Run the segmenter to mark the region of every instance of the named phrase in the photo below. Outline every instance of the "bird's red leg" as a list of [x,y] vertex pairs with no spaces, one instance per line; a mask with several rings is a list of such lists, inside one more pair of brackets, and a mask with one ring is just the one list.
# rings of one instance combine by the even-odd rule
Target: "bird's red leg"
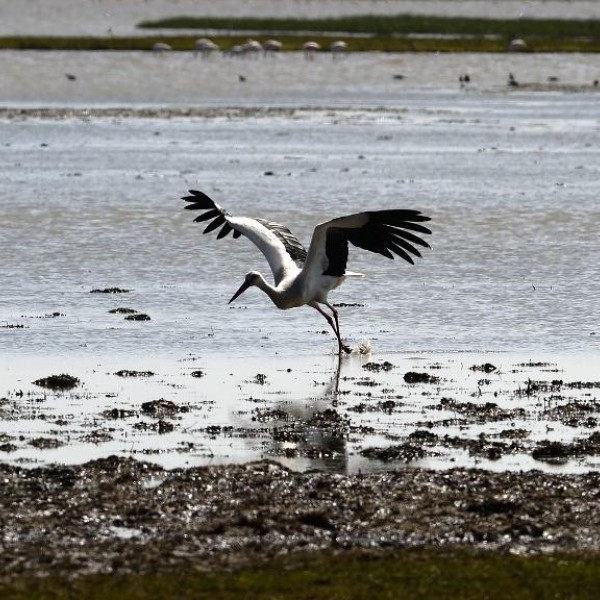
[[341,334],[339,324],[338,312],[333,305],[326,303],[326,306],[332,311],[335,321],[336,329],[336,333],[340,347],[340,355],[343,349],[347,354],[352,352],[351,348],[343,343],[341,339]]
[[[338,328],[337,329],[333,318],[323,310],[316,302],[309,304],[325,317],[327,321],[333,330],[335,334],[338,341],[338,351],[340,355],[345,348],[342,343]],[[337,322],[337,317],[334,311],[334,315],[336,316],[336,320]]]

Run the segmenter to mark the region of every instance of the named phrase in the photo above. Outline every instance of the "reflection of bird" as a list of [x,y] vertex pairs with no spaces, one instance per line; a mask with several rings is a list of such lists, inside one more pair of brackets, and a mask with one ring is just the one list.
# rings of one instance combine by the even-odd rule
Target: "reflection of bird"
[[[265,292],[277,307],[284,310],[305,305],[311,306],[324,316],[336,335],[340,353],[350,350],[342,344],[337,311],[327,300],[328,292],[340,285],[347,276],[360,275],[346,271],[349,241],[356,246],[393,259],[394,254],[413,264],[413,256],[422,256],[416,246],[430,247],[418,234],[431,234],[430,230],[420,223],[431,220],[416,210],[391,210],[369,211],[341,217],[320,224],[315,228],[308,252],[287,227],[258,218],[233,217],[204,193],[190,189],[190,195],[182,199],[188,202],[185,209],[207,211],[195,218],[196,222],[211,221],[203,233],[208,233],[222,226],[217,238],[222,238],[232,232],[234,238],[244,235],[254,243],[265,256],[273,273],[275,286],[268,283],[260,272],[247,273],[244,282],[230,300],[230,304],[250,287],[255,286]],[[324,310],[321,305],[329,307],[331,315]]]

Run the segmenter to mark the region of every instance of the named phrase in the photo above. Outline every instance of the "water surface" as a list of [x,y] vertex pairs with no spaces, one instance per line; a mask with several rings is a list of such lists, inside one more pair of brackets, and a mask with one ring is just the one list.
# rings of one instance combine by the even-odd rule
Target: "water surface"
[[[416,57],[349,57],[343,65],[365,66],[374,86],[352,79],[352,69],[321,61],[312,72],[301,57],[285,57],[313,79],[296,80],[298,94],[281,102],[286,74],[282,61],[247,65],[265,83],[248,96],[207,78],[207,102],[195,104],[185,96],[172,103],[167,86],[158,86],[157,102],[144,102],[149,85],[136,62],[152,60],[185,90],[184,56],[160,62],[134,53],[123,57],[134,76],[124,89],[93,80],[101,101],[86,105],[86,86],[65,100],[63,74],[32,111],[36,77],[24,78],[24,88],[6,87],[1,116],[0,329],[2,420],[6,459],[29,464],[54,460],[71,462],[114,453],[149,456],[170,466],[275,457],[299,468],[314,466],[342,470],[383,468],[359,455],[364,446],[401,443],[437,413],[431,408],[443,399],[505,403],[527,410],[521,427],[529,431],[527,451],[485,465],[491,468],[539,468],[530,450],[545,439],[572,442],[597,430],[596,422],[580,418],[574,428],[548,419],[543,397],[522,397],[529,380],[597,381],[600,306],[599,177],[597,94],[592,90],[572,94],[569,88],[526,89],[508,93],[500,77],[510,63],[501,63],[491,80],[461,91],[452,71],[437,83],[433,76],[442,63],[399,91],[392,76],[398,67],[416,74],[428,62]],[[352,347],[370,341],[375,362],[388,360],[396,366],[363,386],[365,357],[355,356],[344,364],[338,397],[332,391],[335,345],[324,320],[310,308],[279,312],[255,289],[231,306],[226,303],[249,270],[269,271],[266,262],[247,240],[205,236],[180,199],[190,187],[205,191],[234,214],[265,217],[286,224],[308,245],[314,225],[339,214],[387,208],[417,208],[432,217],[431,249],[413,266],[352,248],[349,267],[368,276],[339,288],[330,298],[341,304],[341,331]],[[152,428],[157,421],[141,413],[141,403],[161,397],[190,408],[174,420],[174,431],[163,435]],[[343,444],[319,451],[323,428],[309,425],[314,415],[333,407],[343,419]],[[452,412],[449,423],[433,428],[439,435],[492,436],[520,423],[474,423],[457,430],[460,415]],[[71,393],[53,395],[31,384],[35,379],[64,371],[79,377],[83,384]],[[277,410],[283,406],[293,425],[301,422],[306,442],[283,441],[273,432],[284,425],[254,409]],[[446,448],[416,464],[439,467],[479,463],[481,458]],[[442,372],[442,383],[435,387],[407,388],[402,375],[418,368]],[[593,58],[569,57],[579,68],[555,67],[580,86],[593,74]],[[544,80],[549,58],[534,57],[522,63],[528,78]],[[502,368],[489,382],[468,367],[489,361]],[[128,380],[114,374],[121,369],[152,370],[155,377]],[[63,440],[56,450],[40,450],[30,444],[39,436]],[[397,402],[391,413],[363,411],[361,403]],[[115,308],[129,308],[148,315],[149,321],[127,321]],[[109,421],[104,412],[119,406],[134,413],[126,420]],[[574,398],[595,413],[596,387]],[[27,52],[18,56],[25,75],[40,67]],[[571,460],[566,469],[594,469],[594,458]],[[88,55],[93,70],[110,55]],[[551,369],[517,367],[528,362],[552,364]],[[130,291],[118,294],[90,293],[114,287]],[[441,59],[458,72],[457,57]],[[235,67],[223,59],[219,64],[232,75]],[[266,387],[256,382],[257,374],[267,375]],[[192,378],[192,370],[205,370],[206,377]],[[318,83],[332,75],[329,89]]]

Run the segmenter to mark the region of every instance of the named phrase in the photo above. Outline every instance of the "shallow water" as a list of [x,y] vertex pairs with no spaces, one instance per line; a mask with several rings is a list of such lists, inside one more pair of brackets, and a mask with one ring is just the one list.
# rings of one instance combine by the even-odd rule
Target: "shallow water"
[[[600,468],[598,453],[585,446],[597,430],[600,405],[596,402],[600,381],[589,382],[590,375],[597,372],[597,359],[580,353],[545,354],[513,353],[386,353],[387,364],[379,371],[367,368],[377,356],[352,355],[344,360],[336,382],[336,358],[325,354],[274,356],[265,350],[262,355],[241,356],[215,355],[204,352],[118,355],[83,351],[78,354],[36,356],[10,355],[5,357],[2,381],[6,395],[0,402],[0,449],[4,461],[29,466],[54,463],[74,464],[111,455],[131,456],[171,467],[224,464],[271,458],[297,470],[314,468],[346,473],[378,471],[409,466],[430,468],[477,467],[497,471],[535,469],[560,473],[584,472]],[[71,391],[53,392],[33,383],[32,378],[66,371],[81,382]],[[172,414],[155,414],[143,404],[161,399],[174,404]],[[406,383],[405,374],[426,372],[437,379],[427,383]],[[559,442],[568,450],[546,457],[539,450],[548,444]],[[378,459],[367,454],[374,449],[391,450],[391,457]]]
[[[417,208],[432,216],[432,248],[413,266],[353,250],[349,267],[368,277],[351,281],[331,296],[337,302],[365,304],[342,310],[343,333],[354,344],[368,336],[379,351],[482,351],[599,350],[598,319],[600,312],[598,174],[598,124],[592,117],[596,98],[584,95],[530,95],[522,98],[494,97],[483,105],[470,98],[442,99],[444,106],[408,106],[395,110],[320,110],[221,118],[12,120],[1,123],[4,211],[0,267],[3,280],[11,282],[2,295],[1,320],[26,329],[0,329],[3,347],[15,352],[94,350],[139,351],[147,345],[155,351],[183,352],[200,343],[204,352],[244,353],[265,347],[274,353],[328,351],[332,340],[314,333],[327,327],[313,310],[276,311],[255,289],[230,307],[226,304],[248,270],[269,270],[263,258],[244,240],[205,238],[179,199],[190,188],[201,188],[233,213],[263,216],[287,224],[308,245],[313,225],[332,216],[367,209],[399,207]],[[129,324],[107,310],[123,306],[151,315],[151,322]],[[89,294],[93,288],[130,288],[127,294]]]
[[[363,388],[347,382],[341,410],[355,428],[377,424],[374,435],[358,429],[351,444],[320,459],[315,438],[323,429],[310,430],[313,449],[273,446],[273,422],[249,436],[205,429],[210,426],[248,428],[255,406],[273,409],[283,402],[296,421],[305,423],[333,402],[327,386],[335,369],[333,340],[321,316],[309,309],[278,312],[254,289],[230,307],[226,304],[247,271],[269,267],[248,241],[203,236],[179,198],[190,188],[202,189],[235,214],[266,217],[288,225],[308,245],[314,224],[336,215],[360,210],[399,207],[416,208],[432,216],[432,248],[413,266],[354,250],[348,267],[367,274],[367,279],[350,281],[330,297],[333,301],[355,305],[341,308],[342,333],[353,347],[369,339],[375,361],[391,360],[397,370],[377,376],[382,390],[397,390],[405,371],[440,362],[447,375],[447,387],[436,388],[435,397],[473,397],[479,386],[467,366],[487,361],[511,366],[527,360],[552,362],[566,381],[598,381],[600,285],[597,93],[526,89],[507,94],[500,79],[513,58],[463,57],[350,57],[340,65],[321,60],[314,69],[299,57],[284,58],[312,77],[296,80],[297,94],[283,94],[290,76],[283,61],[242,63],[261,81],[248,96],[223,84],[227,77],[206,80],[206,101],[199,105],[169,89],[186,90],[190,57],[159,59],[134,53],[122,55],[130,86],[118,87],[93,78],[74,95],[65,95],[62,75],[56,88],[45,87],[34,104],[37,69],[54,64],[58,74],[74,65],[51,60],[57,55],[21,53],[11,63],[10,78],[22,68],[22,87],[3,87],[0,126],[0,152],[3,219],[0,223],[0,327],[2,422],[10,461],[75,461],[115,453],[149,456],[170,466],[282,456],[298,469],[314,466],[343,470],[382,468],[382,464],[359,457],[359,448],[406,438],[417,426],[415,397],[404,414],[399,404],[393,415],[348,411],[363,401]],[[546,73],[561,72],[560,81],[581,86],[593,76],[594,58],[578,56],[552,66],[551,57],[518,57],[527,81],[545,81]],[[153,424],[139,413],[141,402],[162,397],[193,408],[176,419],[173,433],[134,428],[135,418]],[[549,435],[534,401],[524,426],[531,431],[531,445],[548,438],[569,441],[595,431],[596,426],[558,427]],[[63,395],[43,394],[31,381],[61,371],[81,378],[83,387]],[[477,463],[481,459],[448,449],[419,463],[439,467]],[[497,382],[503,401],[513,402],[517,388],[545,374],[535,371]],[[466,91],[457,88],[455,74],[464,62],[489,77]],[[490,468],[541,468],[527,452],[484,465]],[[147,98],[149,84],[140,65],[159,65],[166,75],[156,97]],[[113,77],[115,55],[64,55],[93,71],[107,60]],[[122,306],[150,315],[150,321],[130,321],[108,311]],[[54,450],[38,450],[29,443],[38,436],[62,439],[64,445]],[[155,378],[125,380],[113,374],[122,369],[153,370]],[[138,415],[126,421],[110,421],[102,412],[120,406]],[[364,375],[358,356],[345,364],[343,375],[356,379]],[[412,75],[400,93],[389,84],[398,68]],[[205,68],[234,75],[236,66],[224,59]],[[563,465],[567,470],[596,468],[590,458]],[[120,294],[89,293],[110,286],[131,290]],[[351,76],[358,65],[368,74],[367,84]],[[47,113],[27,112],[33,105],[54,107]],[[381,391],[371,397],[375,403],[395,394]],[[198,366],[207,376],[194,380],[189,372]],[[253,381],[258,373],[267,375],[267,387]],[[595,388],[577,401],[596,400]],[[466,437],[480,434],[478,425],[470,425]]]
[[[334,60],[327,51],[307,61],[302,53],[288,52],[268,57],[233,57],[220,54],[204,59],[189,52],[154,53],[150,52],[76,52],[0,51],[0,106],[49,106],[80,105],[86,107],[102,105],[125,106],[134,104],[202,107],[230,105],[353,106],[360,105],[369,107],[414,105],[420,108],[435,108],[441,105],[482,112],[495,103],[495,95],[510,92],[515,101],[504,99],[500,102],[510,110],[521,109],[534,118],[538,100],[522,97],[523,91],[546,91],[559,93],[572,90],[600,93],[592,83],[600,77],[600,58],[593,54],[502,54],[352,53]],[[572,109],[562,104],[572,99],[579,111],[583,106],[578,99],[563,98],[555,104],[560,111],[564,107],[572,115]],[[512,73],[522,87],[516,91],[507,86],[508,74]],[[467,89],[459,89],[459,77],[469,73],[471,81]],[[576,113],[572,116],[578,120],[585,115]],[[596,111],[588,115],[595,120]],[[547,98],[541,101],[544,107],[548,102]]]

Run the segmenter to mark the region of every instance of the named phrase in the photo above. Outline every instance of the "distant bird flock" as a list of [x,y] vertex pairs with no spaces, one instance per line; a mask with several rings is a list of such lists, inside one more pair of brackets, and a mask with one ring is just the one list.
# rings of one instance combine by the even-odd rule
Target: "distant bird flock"
[[[276,54],[282,51],[283,45],[281,41],[273,39],[269,39],[262,43],[257,40],[249,39],[243,44],[237,44],[227,49],[222,49],[219,45],[209,38],[198,38],[194,44],[194,54],[203,58],[207,58],[219,52],[226,56],[243,57],[249,57],[268,56]],[[307,59],[312,60],[317,53],[323,50],[320,44],[315,41],[310,40],[303,43],[302,50]],[[340,57],[348,52],[348,46],[346,42],[342,40],[334,40],[329,47],[329,51],[333,58]],[[152,48],[153,52],[160,54],[172,50],[171,46],[164,42],[156,42]]]

